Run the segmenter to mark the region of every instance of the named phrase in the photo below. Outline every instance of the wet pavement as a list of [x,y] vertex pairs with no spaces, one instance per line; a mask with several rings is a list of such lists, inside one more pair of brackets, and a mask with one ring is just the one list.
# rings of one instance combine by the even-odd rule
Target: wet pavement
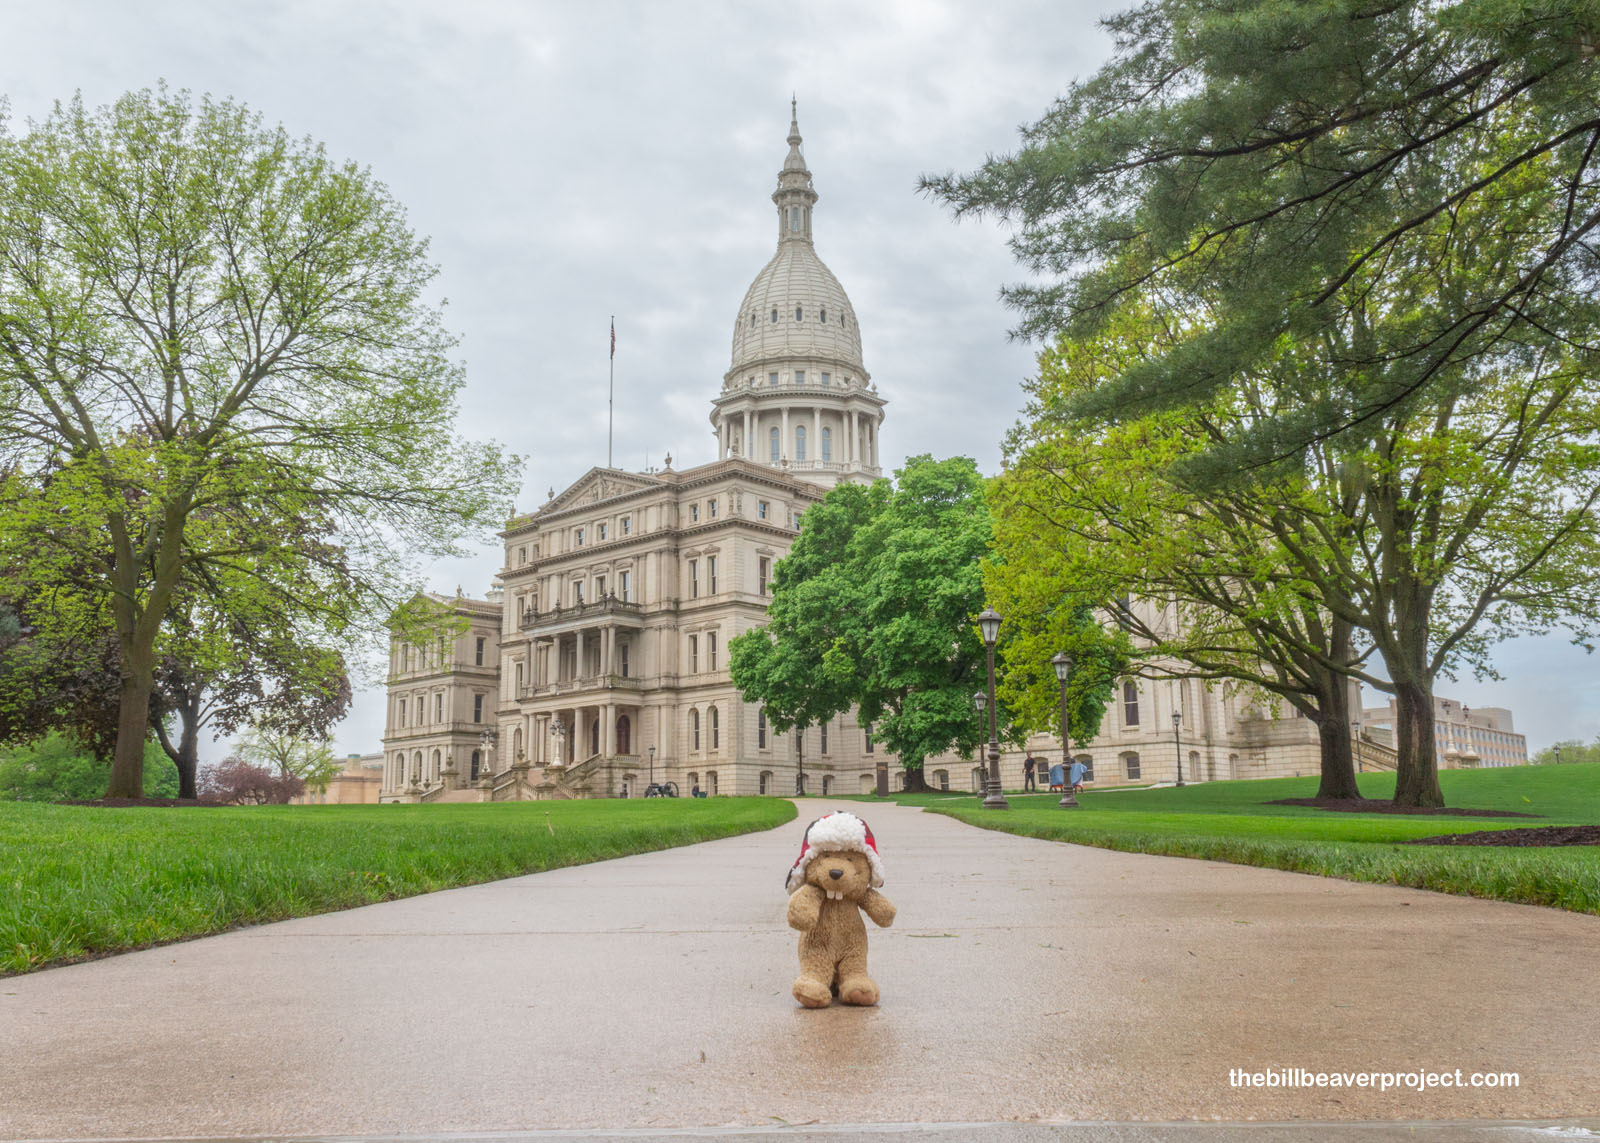
[[[1014,837],[898,806],[863,806],[888,868],[884,891],[900,909],[893,929],[871,931],[871,970],[884,992],[878,1009],[800,1010],[788,994],[797,964],[781,886],[815,802],[778,830],[266,926],[0,981],[0,1139],[374,1137],[521,1139],[681,1137],[685,1128],[715,1138],[1037,1140],[1202,1143],[1225,1139],[1473,1140],[1593,1138],[1599,1106],[1600,918],[1209,862],[1117,853]],[[1229,1072],[1326,1073],[1516,1073],[1516,1087],[1239,1087]]]

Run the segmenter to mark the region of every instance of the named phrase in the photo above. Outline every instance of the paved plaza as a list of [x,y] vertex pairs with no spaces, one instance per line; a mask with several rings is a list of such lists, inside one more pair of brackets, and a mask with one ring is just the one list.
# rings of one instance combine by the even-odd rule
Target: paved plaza
[[[1600,1058],[1593,1039],[1600,1011],[1600,918],[1216,863],[1126,854],[1014,837],[901,806],[860,806],[878,839],[899,916],[892,930],[872,930],[872,972],[884,991],[879,1009],[800,1010],[788,994],[797,964],[782,885],[807,820],[833,805],[807,801],[798,820],[769,832],[449,891],[0,980],[0,1139],[444,1136],[489,1132],[507,1140],[589,1129],[727,1128],[727,1137],[1210,1140],[1235,1137],[1210,1127],[1139,1127],[1139,1121],[1263,1120],[1243,1140],[1295,1139],[1295,1121],[1577,1120],[1600,1112]],[[1229,1069],[1518,1072],[1518,1088],[1393,1091],[1231,1087]],[[1587,1138],[1587,1125],[1341,1129],[1339,1139]]]

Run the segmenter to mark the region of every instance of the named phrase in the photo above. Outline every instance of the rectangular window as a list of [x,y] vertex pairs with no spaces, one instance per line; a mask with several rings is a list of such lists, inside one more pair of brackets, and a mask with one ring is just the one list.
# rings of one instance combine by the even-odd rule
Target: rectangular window
[[435,722],[443,722],[443,698],[442,694],[435,694]]
[[397,709],[397,723],[400,728],[406,728],[407,707],[406,700],[399,699]]
[[473,723],[481,723],[483,720],[483,694],[479,693],[474,695]]
[[581,546],[584,544],[585,536],[585,529],[579,527],[575,532],[575,546]]
[[521,566],[526,564],[527,560],[527,550],[526,545],[518,548],[518,565]]
[[769,385],[775,387],[779,384],[779,374],[776,372],[769,372]]
[[484,665],[484,656],[486,639],[480,637],[476,639],[475,646],[475,665],[480,666]]
[[758,593],[764,596],[768,594],[771,565],[770,559],[762,556],[758,561]]
[[1131,682],[1124,682],[1123,689],[1124,727],[1136,727],[1140,725],[1139,703],[1137,686]]
[[768,502],[764,500],[758,500],[757,505],[757,519],[764,519],[768,518],[769,510]]
[[694,635],[688,636],[689,654],[689,673],[692,674],[698,673],[699,669],[698,636]]
[[698,598],[699,592],[698,560],[691,559],[688,564],[689,571],[690,593],[690,598]]
[[596,585],[595,596],[597,600],[605,598],[606,592],[606,576],[596,576],[595,585]]
[[619,643],[620,671],[621,677],[626,678],[630,677],[630,645],[626,642]]
[[717,634],[709,631],[706,636],[707,642],[708,670],[715,672],[718,668],[718,647]]
[[524,670],[522,662],[517,662],[515,668],[515,696],[520,697],[523,691],[524,677]]
[[620,596],[623,602],[632,602],[631,593],[631,571],[624,570],[619,573],[619,579]]
[[690,504],[690,516],[691,522],[698,522],[699,518],[699,507],[698,503]]
[[804,370],[797,370],[795,374],[795,382],[796,386],[803,386],[805,383],[805,374]]
[[823,754],[828,752],[828,723],[825,721],[820,724],[820,729],[819,733],[820,739],[820,750]]
[[718,558],[715,556],[708,556],[708,593],[714,595],[717,593],[717,570]]
[[864,752],[869,754],[874,753],[875,746],[873,738],[872,725],[869,723],[864,726]]
[[1134,753],[1125,755],[1125,759],[1126,773],[1129,780],[1138,780],[1141,775],[1141,764],[1139,755]]
[[765,749],[767,745],[767,719],[765,713],[764,708],[758,709],[758,749]]
[[714,519],[718,517],[719,513],[719,504],[718,499],[714,498],[709,501],[709,516]]
[[608,537],[608,523],[603,522],[598,525],[598,539],[602,541],[606,540]]
[[584,603],[584,582],[580,579],[573,581],[573,588],[574,604],[581,607]]
[[830,373],[825,371],[820,374],[820,382],[822,386],[826,387],[830,385]]

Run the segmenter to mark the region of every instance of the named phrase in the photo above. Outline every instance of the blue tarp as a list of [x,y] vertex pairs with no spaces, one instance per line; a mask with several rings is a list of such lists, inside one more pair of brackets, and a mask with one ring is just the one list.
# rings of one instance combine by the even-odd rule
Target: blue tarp
[[1055,764],[1050,767],[1049,774],[1049,783],[1053,786],[1059,786],[1064,785],[1065,779],[1065,771],[1063,765],[1059,764]]

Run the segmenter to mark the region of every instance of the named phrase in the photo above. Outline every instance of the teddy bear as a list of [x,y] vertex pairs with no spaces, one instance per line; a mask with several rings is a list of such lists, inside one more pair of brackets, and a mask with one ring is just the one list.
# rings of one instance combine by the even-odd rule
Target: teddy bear
[[806,1008],[826,1008],[835,995],[845,1004],[868,1006],[879,1003],[879,987],[867,974],[867,935],[861,911],[882,928],[891,925],[897,908],[876,889],[883,885],[883,867],[873,835],[863,819],[842,810],[817,819],[806,830],[801,852],[785,882],[790,894],[786,922],[802,934],[799,941],[800,974],[791,989],[796,1000]]

